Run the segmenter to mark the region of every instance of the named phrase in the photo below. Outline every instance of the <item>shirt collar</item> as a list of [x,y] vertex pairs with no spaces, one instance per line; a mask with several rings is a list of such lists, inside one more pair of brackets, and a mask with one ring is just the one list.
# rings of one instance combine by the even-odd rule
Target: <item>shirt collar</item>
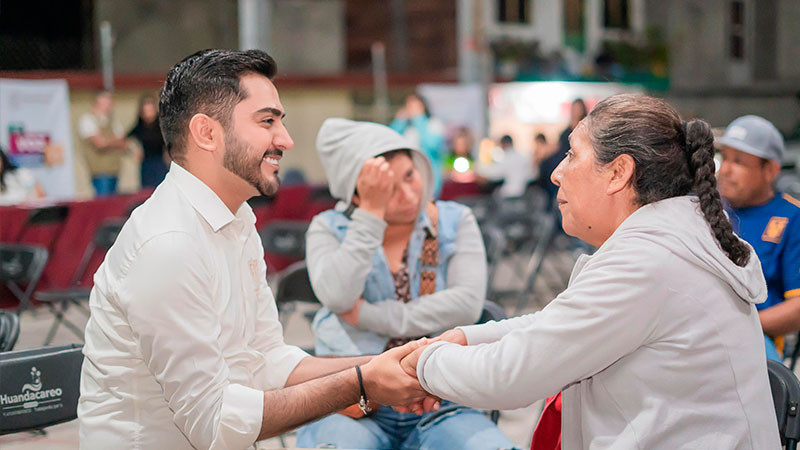
[[243,202],[234,216],[224,203],[210,187],[194,175],[176,163],[172,161],[167,178],[173,182],[187,198],[192,207],[202,216],[216,233],[226,225],[238,218],[250,224],[255,224],[255,215],[247,202]]

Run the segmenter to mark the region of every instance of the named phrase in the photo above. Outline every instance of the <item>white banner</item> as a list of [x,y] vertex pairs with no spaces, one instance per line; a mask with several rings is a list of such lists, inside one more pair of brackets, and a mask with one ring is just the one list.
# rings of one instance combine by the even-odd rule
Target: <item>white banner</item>
[[68,86],[66,80],[26,80],[0,79],[0,145],[15,165],[26,168],[32,172],[43,189],[48,199],[57,200],[69,200],[75,197],[75,184],[73,158],[74,154],[71,129]]

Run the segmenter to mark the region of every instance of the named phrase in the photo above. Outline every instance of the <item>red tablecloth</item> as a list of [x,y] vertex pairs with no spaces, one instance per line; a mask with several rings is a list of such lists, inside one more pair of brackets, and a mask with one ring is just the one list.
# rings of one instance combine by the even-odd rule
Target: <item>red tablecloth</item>
[[[20,235],[33,206],[20,206],[0,207],[0,242],[20,242],[38,244],[52,249],[42,278],[37,286],[37,290],[43,289],[68,287],[72,283],[78,265],[98,226],[106,220],[112,218],[124,217],[132,207],[141,203],[149,197],[152,191],[144,191],[136,194],[109,197],[85,201],[61,203],[69,207],[69,213],[63,225],[57,226],[52,225],[29,227]],[[324,186],[299,185],[283,187],[275,198],[269,202],[255,201],[253,209],[256,216],[256,225],[258,229],[275,220],[310,220],[314,215],[333,206],[333,200],[325,194],[327,190]],[[95,252],[81,280],[81,286],[91,286],[93,275],[104,258],[103,252]],[[266,254],[265,258],[270,272],[279,271],[295,261],[276,255]],[[17,306],[16,297],[4,286],[0,285],[0,308]]]

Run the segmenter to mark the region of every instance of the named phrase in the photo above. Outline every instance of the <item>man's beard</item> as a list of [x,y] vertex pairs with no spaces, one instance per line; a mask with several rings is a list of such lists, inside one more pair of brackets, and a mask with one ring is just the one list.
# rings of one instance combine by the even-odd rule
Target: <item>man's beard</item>
[[[223,166],[228,170],[241,178],[257,189],[260,194],[264,196],[271,196],[276,194],[279,188],[280,180],[277,173],[274,173],[272,177],[263,177],[260,166],[264,157],[249,156],[248,149],[248,145],[231,131],[225,137],[226,152],[223,161]],[[266,155],[280,155],[283,153],[279,150],[269,150]]]

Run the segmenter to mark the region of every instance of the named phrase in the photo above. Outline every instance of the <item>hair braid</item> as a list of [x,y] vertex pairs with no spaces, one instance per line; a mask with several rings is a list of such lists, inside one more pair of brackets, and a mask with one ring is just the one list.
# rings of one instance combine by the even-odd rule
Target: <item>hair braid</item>
[[740,266],[746,265],[750,258],[750,249],[733,232],[732,225],[723,211],[720,195],[717,189],[714,160],[713,135],[710,127],[706,122],[699,120],[693,120],[686,123],[686,152],[689,156],[690,168],[694,176],[693,188],[699,199],[701,209],[715,237],[722,249],[734,263]]

